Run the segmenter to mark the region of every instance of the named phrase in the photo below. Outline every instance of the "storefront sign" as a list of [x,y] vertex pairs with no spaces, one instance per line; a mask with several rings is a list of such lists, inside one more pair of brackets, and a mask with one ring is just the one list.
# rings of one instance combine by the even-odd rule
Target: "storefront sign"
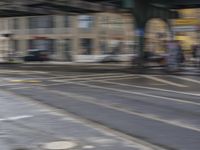
[[200,23],[200,21],[197,19],[188,18],[184,19],[177,19],[172,21],[172,25],[177,26],[190,26],[199,25]]
[[194,32],[198,30],[199,29],[198,26],[175,26],[174,28],[173,26],[173,31],[176,32]]

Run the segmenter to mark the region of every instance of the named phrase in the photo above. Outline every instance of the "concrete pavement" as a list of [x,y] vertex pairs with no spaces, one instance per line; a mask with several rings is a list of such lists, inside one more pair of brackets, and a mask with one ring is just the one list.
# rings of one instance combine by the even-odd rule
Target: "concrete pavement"
[[[37,103],[30,99],[25,97],[18,96],[10,92],[0,91],[0,150],[16,150],[20,149],[29,150],[44,150],[43,145],[48,143],[62,141],[66,141],[74,143],[75,145],[74,149],[79,150],[79,149],[112,150],[144,150],[152,150],[146,146],[137,143],[127,139],[115,134],[110,130],[103,129],[87,122],[74,117],[69,114],[63,112]],[[54,149],[59,149],[60,144]]]
[[162,74],[135,74],[127,72],[123,72],[116,69],[111,68],[103,70],[102,66],[100,67],[85,67],[81,66],[77,67],[55,66],[23,66],[11,69],[7,68],[1,69],[0,76],[0,89],[6,90],[46,104],[55,108],[58,108],[84,119],[88,120],[94,123],[127,136],[149,144],[152,146],[159,146],[159,150],[162,148],[166,149],[187,150],[198,150],[200,147],[199,143],[200,139],[200,120],[199,116],[200,112],[200,94],[199,90],[200,86],[200,80],[199,76],[192,76],[186,75],[182,76]]

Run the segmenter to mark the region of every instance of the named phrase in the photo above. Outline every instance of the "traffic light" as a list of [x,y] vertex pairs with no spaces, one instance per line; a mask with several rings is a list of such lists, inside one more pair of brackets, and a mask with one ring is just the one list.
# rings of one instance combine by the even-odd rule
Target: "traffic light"
[[134,1],[136,0],[121,0],[122,2],[122,7],[125,9],[130,9],[134,7]]

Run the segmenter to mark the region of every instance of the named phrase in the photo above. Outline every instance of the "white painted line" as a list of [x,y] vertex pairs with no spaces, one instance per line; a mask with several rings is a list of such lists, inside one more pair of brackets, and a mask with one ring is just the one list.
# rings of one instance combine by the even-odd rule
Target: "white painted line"
[[12,87],[8,89],[14,90],[25,89],[30,89],[34,87],[32,86],[22,86],[18,87]]
[[35,71],[27,70],[29,71],[25,70],[10,70],[6,69],[2,69],[1,68],[0,73],[4,73],[5,75],[5,73],[14,74],[18,74],[18,73],[20,74],[24,73],[25,74],[46,74],[49,72],[41,71]]
[[[87,77],[96,77],[100,76],[101,78],[101,76],[112,75],[122,75],[125,73],[99,73],[97,74],[91,74],[75,75],[65,75],[49,77],[34,77],[30,78],[30,77],[25,78],[25,80],[46,80],[61,79],[67,79],[65,78],[71,79]],[[15,80],[19,79],[17,78],[5,78],[5,77],[2,79],[9,81],[12,79]],[[20,79],[21,81],[21,78]]]
[[105,83],[118,85],[123,86],[133,87],[136,88],[145,89],[157,91],[167,92],[172,93],[181,94],[195,96],[199,97],[200,95],[200,94],[196,93],[182,92],[180,91],[170,90],[158,88],[150,87],[143,86],[133,85],[122,83],[111,82],[106,80],[95,80],[96,82],[100,82]]
[[52,80],[51,81],[51,82],[55,82],[62,83],[66,81],[66,79],[54,79]]
[[0,118],[0,121],[14,121],[28,118],[32,118],[34,116],[30,115],[23,115],[19,116],[15,116],[4,118]]
[[47,80],[58,79],[62,79],[71,78],[69,79],[73,78],[71,79],[86,77],[96,77],[100,76],[113,75],[117,75],[115,74],[121,75],[119,74],[123,75],[125,73],[100,73],[96,74],[90,74],[76,75],[65,75],[61,76],[49,77],[39,77],[31,78],[27,78],[27,80],[32,80],[30,79],[37,80],[44,80],[42,79]]
[[[135,76],[131,75],[133,76],[128,77],[124,76],[116,78],[119,79],[126,79],[124,80],[129,79],[139,79],[141,77]],[[105,79],[105,81],[110,80],[108,81],[117,80],[115,78],[111,79]],[[101,80],[100,79],[100,81],[101,81]]]
[[8,84],[10,83],[6,84],[1,84],[0,87],[9,86],[21,85],[19,83],[13,84]]
[[141,75],[144,77],[155,81],[163,83],[174,86],[179,87],[188,87],[185,85],[176,83],[162,79],[154,76],[148,75]]
[[[200,132],[200,130],[199,128],[187,125],[187,126],[182,123],[181,123],[177,121],[177,122],[173,120],[167,120],[160,118],[157,116],[149,114],[143,114],[132,111],[130,111],[126,109],[121,108],[112,106],[107,104],[101,103],[98,102],[95,98],[87,96],[64,92],[54,90],[50,90],[53,94],[53,92],[61,95],[75,98],[79,101],[85,102],[93,104],[104,107],[105,108],[116,110],[122,112],[133,115],[138,116],[143,118],[157,121],[161,122],[175,126],[176,126],[188,129],[195,131]],[[97,86],[97,87],[92,85],[82,84],[77,83],[77,84],[86,86],[91,87],[99,88],[103,88],[104,87]],[[114,90],[111,88],[105,88],[103,89]]]
[[14,79],[16,80],[11,80],[8,82],[19,83],[33,83],[31,84],[36,83],[41,83],[41,81],[39,80],[34,80],[20,79]]
[[199,84],[200,84],[200,80],[197,80],[189,78],[178,76],[170,76],[172,77],[183,80],[196,83]]
[[109,90],[117,92],[125,93],[130,94],[143,96],[147,97],[151,97],[156,98],[160,100],[163,99],[171,101],[180,103],[184,103],[189,104],[196,105],[200,106],[200,103],[190,101],[186,100],[179,99],[166,97],[162,96],[153,95],[151,94],[147,94],[139,92],[135,92],[126,90],[119,89],[106,87],[101,86],[93,85],[83,83],[69,82],[68,82],[65,84],[69,83],[79,85],[88,87],[92,88],[96,88],[100,89]]
[[102,77],[116,75],[122,75],[125,73],[99,73],[97,74],[90,74],[78,75],[64,76],[57,78],[55,79],[58,79],[63,78],[63,79],[67,77],[74,79],[78,79],[87,78],[85,79],[92,77],[90,78],[97,77]]
[[60,82],[75,81],[79,81],[84,80],[82,81],[87,80],[94,80],[98,79],[96,80],[101,79],[112,79],[116,78],[114,79],[118,78],[131,77],[135,77],[132,75],[122,75],[116,76],[118,75],[114,75],[112,76],[108,76],[94,77],[79,78],[66,79],[56,80],[52,80],[50,81]]
[[[125,79],[129,78],[134,79],[134,78],[138,78],[140,77],[135,77],[132,75],[121,75],[119,76],[110,76],[96,77],[82,78],[66,79],[60,79],[50,80],[53,82],[57,82],[59,83],[54,83],[50,84],[50,86],[54,85],[57,86],[55,85],[60,85],[64,84],[69,81],[77,81],[84,82],[85,79],[86,80],[93,80],[95,81],[101,79],[116,80],[116,79],[125,78]],[[12,88],[9,89],[21,89],[32,88],[30,87],[16,87]],[[49,85],[41,84],[36,84],[36,86],[40,86],[44,87]],[[83,80],[83,81],[79,81],[82,80]]]
[[46,143],[41,146],[43,148],[41,149],[48,150],[64,150],[73,149],[78,146],[78,144],[74,142],[70,141],[56,141],[54,142]]

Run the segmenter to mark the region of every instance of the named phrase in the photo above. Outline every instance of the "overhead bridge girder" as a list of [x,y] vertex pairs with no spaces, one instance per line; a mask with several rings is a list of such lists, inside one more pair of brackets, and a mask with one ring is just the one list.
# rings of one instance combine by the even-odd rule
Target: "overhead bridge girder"
[[116,10],[116,7],[111,5],[106,5],[102,3],[98,3],[81,0],[18,0],[13,3],[13,1],[9,0],[2,0],[0,3],[0,13],[1,11],[0,17],[11,17],[18,16],[37,15],[41,15],[67,13],[90,13],[106,11],[111,11]]
[[167,8],[175,9],[188,8],[199,8],[200,6],[200,1],[198,0],[159,0],[161,1],[157,0],[152,0],[152,4],[161,5]]
[[178,11],[174,10],[172,10],[160,7],[150,6],[147,12],[147,19],[158,18],[159,18],[163,20],[174,19],[179,18],[179,14]]

